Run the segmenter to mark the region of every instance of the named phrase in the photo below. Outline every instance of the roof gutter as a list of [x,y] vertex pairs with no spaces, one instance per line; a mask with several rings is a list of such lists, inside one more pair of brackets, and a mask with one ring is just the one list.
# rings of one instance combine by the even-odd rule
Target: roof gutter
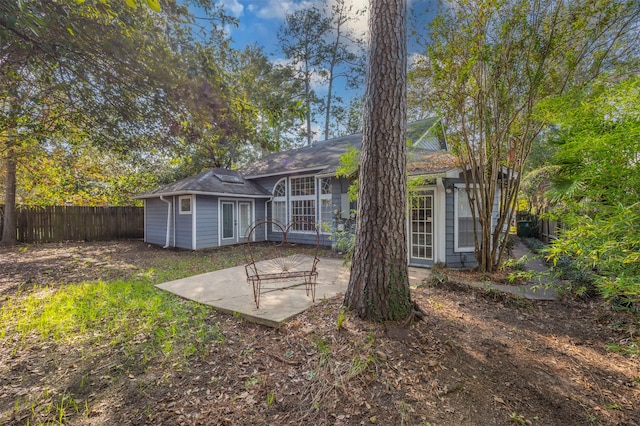
[[165,246],[162,248],[166,248],[165,249],[169,247],[170,237],[171,212],[172,203],[164,198],[164,195],[160,195],[160,200],[166,203],[167,203],[168,208],[167,213],[167,222],[166,237]]
[[249,195],[247,194],[221,193],[214,192],[194,191],[173,191],[175,192],[155,193],[139,195],[132,198],[137,199],[144,199],[170,196],[189,195],[203,195],[223,197],[244,198],[254,199],[267,198],[271,197],[270,193],[262,195],[254,194]]
[[318,170],[322,170],[330,166],[328,165],[320,165],[318,166],[310,167],[306,168],[285,170],[283,171],[272,173],[267,173],[242,176],[247,180],[251,179],[255,179],[265,177],[277,176],[284,175],[294,175],[294,174],[310,172]]

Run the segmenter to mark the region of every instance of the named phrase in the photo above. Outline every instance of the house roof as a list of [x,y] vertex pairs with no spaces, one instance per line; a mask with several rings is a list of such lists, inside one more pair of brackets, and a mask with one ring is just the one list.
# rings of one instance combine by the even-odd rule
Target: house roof
[[[274,176],[302,172],[312,172],[319,175],[334,176],[340,163],[340,156],[346,152],[349,146],[360,149],[362,144],[362,134],[358,133],[315,143],[305,147],[271,154],[255,161],[239,171],[217,168],[212,169],[157,188],[134,198],[142,199],[163,196],[197,194],[256,198],[269,197],[272,195],[250,179],[267,176]],[[446,144],[433,129],[439,122],[436,118],[409,123],[407,129],[407,136],[409,140],[408,161],[407,168],[409,175],[429,175],[445,173],[458,167],[457,158],[446,150]]]
[[178,195],[198,194],[217,195],[226,195],[243,196],[251,198],[262,197],[268,197],[272,194],[267,193],[262,187],[242,177],[237,171],[220,168],[214,168],[198,174],[169,184],[163,185],[153,190],[135,197],[141,199],[161,196]]
[[[248,179],[266,176],[278,175],[304,171],[314,172],[321,175],[334,175],[340,162],[340,156],[346,152],[349,145],[361,150],[362,142],[362,133],[350,135],[319,142],[301,148],[270,154],[253,162],[239,171]],[[415,161],[419,163],[409,171],[413,174],[426,173],[437,173],[446,171],[456,167],[455,157],[446,151],[446,143],[438,137],[435,128],[439,122],[436,117],[409,123],[407,127],[407,137],[410,145],[409,162]],[[435,163],[431,165],[427,164],[429,160]]]
[[346,152],[348,146],[352,146],[360,149],[362,142],[362,134],[359,133],[315,143],[311,145],[296,149],[271,154],[254,161],[245,167],[241,169],[242,174],[248,178],[290,173],[298,171],[319,171],[329,167],[334,167],[334,171],[340,160],[340,156]]
[[410,176],[421,175],[441,174],[454,169],[459,168],[458,158],[449,152],[447,151],[432,151],[421,149],[410,149],[408,154],[407,165],[407,171]]

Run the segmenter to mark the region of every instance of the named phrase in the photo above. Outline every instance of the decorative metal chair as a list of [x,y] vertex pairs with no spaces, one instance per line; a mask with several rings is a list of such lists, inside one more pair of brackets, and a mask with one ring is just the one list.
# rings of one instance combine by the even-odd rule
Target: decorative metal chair
[[[318,254],[320,243],[320,235],[316,225],[306,221],[295,221],[286,226],[277,221],[267,220],[261,220],[252,225],[247,232],[247,262],[245,269],[248,283],[252,285],[255,304],[259,310],[261,293],[271,291],[296,288],[304,283],[307,296],[315,302],[315,291],[317,275]],[[289,241],[289,234],[293,231],[302,231],[307,235],[311,235],[315,248],[312,255],[300,253],[300,243],[293,243]],[[257,243],[269,234],[280,241],[273,242],[264,259],[258,259]],[[270,287],[263,286],[264,282],[284,282],[296,280],[303,281],[288,286]]]

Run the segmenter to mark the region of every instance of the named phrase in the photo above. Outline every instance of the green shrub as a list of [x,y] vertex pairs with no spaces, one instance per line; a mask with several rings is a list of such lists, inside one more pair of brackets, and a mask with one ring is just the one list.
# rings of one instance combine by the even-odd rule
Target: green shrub
[[640,205],[636,204],[628,207],[622,206],[603,210],[593,215],[568,215],[565,219],[569,225],[552,245],[544,251],[552,262],[555,270],[561,273],[560,277],[576,284],[575,289],[588,290],[591,286],[608,301],[621,296],[640,306]]

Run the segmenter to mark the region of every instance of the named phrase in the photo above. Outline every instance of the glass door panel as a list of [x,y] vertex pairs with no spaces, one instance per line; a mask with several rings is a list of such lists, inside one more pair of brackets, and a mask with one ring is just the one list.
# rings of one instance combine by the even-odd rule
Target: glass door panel
[[222,239],[235,239],[234,226],[234,202],[222,202]]

